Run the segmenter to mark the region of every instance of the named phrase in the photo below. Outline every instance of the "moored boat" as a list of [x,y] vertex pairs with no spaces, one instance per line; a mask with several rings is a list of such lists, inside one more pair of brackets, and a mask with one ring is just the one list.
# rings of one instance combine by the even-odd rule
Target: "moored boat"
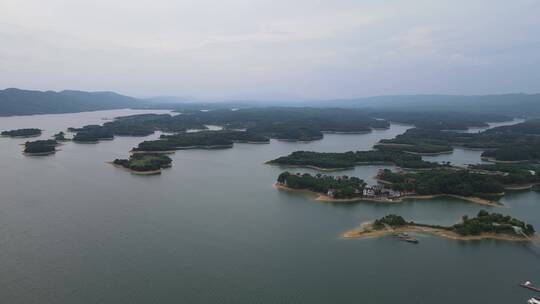
[[534,298],[531,298],[528,300],[527,301],[528,304],[540,304],[540,302],[537,298],[533,297]]

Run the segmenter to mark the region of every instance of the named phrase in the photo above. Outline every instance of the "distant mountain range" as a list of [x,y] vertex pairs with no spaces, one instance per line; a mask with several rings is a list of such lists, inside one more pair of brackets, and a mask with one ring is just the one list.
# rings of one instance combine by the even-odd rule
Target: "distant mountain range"
[[379,110],[406,111],[439,111],[462,112],[487,113],[515,116],[540,116],[540,94],[521,94],[479,95],[407,95],[385,96],[378,96],[355,99],[329,100],[318,101],[309,103],[314,106],[355,107],[360,107],[373,108]]
[[540,117],[540,94],[513,94],[469,96],[455,95],[412,95],[378,96],[354,99],[299,101],[238,100],[222,101],[223,102],[206,101],[189,97],[178,97],[170,96],[141,99],[118,94],[113,92],[90,92],[67,90],[58,92],[52,91],[38,91],[10,88],[0,91],[0,116],[41,114],[68,113],[126,108],[195,109],[202,109],[236,107],[287,106],[362,108],[389,111],[413,111],[417,112],[426,111],[465,112],[498,114],[510,116]]

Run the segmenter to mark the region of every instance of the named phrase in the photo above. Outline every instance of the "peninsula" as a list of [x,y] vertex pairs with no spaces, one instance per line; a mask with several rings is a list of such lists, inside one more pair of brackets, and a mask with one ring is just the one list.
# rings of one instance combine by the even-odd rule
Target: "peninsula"
[[281,190],[297,191],[315,195],[317,200],[321,201],[340,202],[369,201],[373,202],[398,203],[408,199],[430,199],[443,196],[453,197],[459,199],[482,205],[501,206],[497,199],[504,194],[504,187],[489,175],[472,173],[465,171],[441,170],[434,170],[410,173],[400,172],[395,173],[387,169],[381,170],[377,176],[379,183],[375,185],[368,185],[362,180],[355,177],[341,176],[331,176],[319,174],[315,175],[285,172],[279,175],[275,187]]
[[342,235],[345,238],[365,238],[380,237],[388,235],[396,235],[406,233],[414,233],[429,234],[450,239],[467,241],[469,240],[492,239],[512,241],[536,241],[538,238],[532,225],[508,216],[497,213],[490,213],[482,209],[476,217],[470,218],[464,215],[461,222],[451,226],[445,226],[416,223],[412,221],[407,221],[401,216],[392,214],[376,220],[372,222],[364,223],[358,228],[347,232]]

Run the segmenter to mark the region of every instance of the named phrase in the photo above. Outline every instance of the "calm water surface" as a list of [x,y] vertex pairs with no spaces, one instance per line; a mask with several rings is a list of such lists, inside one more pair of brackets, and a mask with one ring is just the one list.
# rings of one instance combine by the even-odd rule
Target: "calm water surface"
[[[6,303],[447,303],[523,303],[532,294],[516,286],[525,279],[540,282],[540,250],[533,245],[490,241],[462,242],[421,235],[418,246],[400,242],[390,237],[359,240],[342,240],[339,235],[363,222],[394,212],[412,220],[430,223],[453,224],[464,214],[475,215],[482,207],[469,203],[448,199],[413,201],[398,205],[382,205],[371,203],[341,204],[319,203],[303,195],[278,191],[271,186],[282,168],[262,164],[267,160],[298,150],[330,151],[367,150],[381,138],[392,138],[409,127],[393,125],[390,129],[363,135],[326,135],[323,140],[305,144],[272,141],[269,145],[236,144],[233,149],[214,151],[179,151],[173,155],[173,167],[159,176],[135,176],[104,163],[115,158],[128,156],[129,149],[143,140],[154,138],[119,137],[93,145],[66,143],[56,155],[45,157],[26,157],[21,154],[23,139],[0,138],[0,298]],[[0,130],[36,126],[45,130],[44,138],[68,127],[103,122],[102,118],[131,114],[142,111],[123,110],[70,114],[0,118]],[[502,201],[509,207],[489,209],[520,217],[540,228],[538,193],[520,192],[506,196]],[[457,152],[436,159],[471,163],[479,161],[479,153]],[[378,166],[365,166],[344,172],[368,179],[376,173]]]

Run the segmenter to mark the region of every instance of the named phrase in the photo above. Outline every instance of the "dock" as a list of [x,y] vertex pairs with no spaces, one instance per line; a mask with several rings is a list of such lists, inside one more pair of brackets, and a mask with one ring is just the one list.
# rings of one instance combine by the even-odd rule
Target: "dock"
[[520,284],[521,287],[526,288],[530,290],[537,291],[535,292],[540,292],[540,288],[538,287],[533,286],[531,282],[530,281],[526,281],[525,283]]

